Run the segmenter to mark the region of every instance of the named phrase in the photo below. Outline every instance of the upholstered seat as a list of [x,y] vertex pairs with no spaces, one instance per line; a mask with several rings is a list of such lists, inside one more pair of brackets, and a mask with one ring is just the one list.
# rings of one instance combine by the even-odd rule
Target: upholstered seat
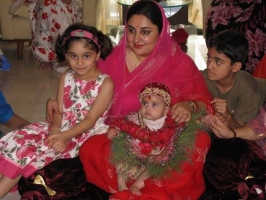
[[[0,0],[0,30],[2,35],[2,39],[6,41],[15,42],[17,43],[17,54],[19,59],[21,59],[23,54],[24,41],[25,42],[30,42],[31,40],[31,35],[30,22],[28,10],[28,3],[24,3],[15,14],[12,15],[8,13],[8,10],[12,2],[12,0]],[[83,22],[86,24],[93,25],[91,26],[96,26],[96,8],[97,0],[91,0],[87,1],[83,1],[83,10],[82,8],[83,16]]]

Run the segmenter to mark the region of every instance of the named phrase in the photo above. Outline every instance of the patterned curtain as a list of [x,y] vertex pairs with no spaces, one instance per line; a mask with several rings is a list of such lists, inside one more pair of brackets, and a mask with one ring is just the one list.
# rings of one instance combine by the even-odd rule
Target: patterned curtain
[[189,18],[188,16],[189,22],[190,22],[195,25],[199,27],[198,28],[202,29],[203,27],[203,20],[202,5],[201,0],[192,0],[192,2],[193,3],[189,4]]
[[[97,23],[96,27],[105,33],[109,33],[110,30],[113,26],[122,25],[122,20],[123,22],[122,15],[122,6],[118,4],[117,5],[117,0],[97,0],[97,13],[100,13],[99,14],[96,19],[96,23]],[[192,2],[189,6],[189,22],[190,22],[202,29],[203,23],[202,11],[202,7],[201,0],[192,0]]]
[[97,13],[99,13],[96,18],[96,27],[104,33],[109,33],[111,28],[114,26],[121,25],[122,23],[122,10],[121,5],[117,4],[117,0],[97,0]]

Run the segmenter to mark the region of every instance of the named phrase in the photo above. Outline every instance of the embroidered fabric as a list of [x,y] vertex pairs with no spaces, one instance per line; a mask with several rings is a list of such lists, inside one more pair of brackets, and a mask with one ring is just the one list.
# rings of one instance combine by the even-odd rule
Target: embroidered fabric
[[153,131],[157,131],[158,129],[162,128],[162,127],[164,124],[166,116],[163,117],[155,121],[150,120],[145,118],[143,118],[143,121],[148,128]]

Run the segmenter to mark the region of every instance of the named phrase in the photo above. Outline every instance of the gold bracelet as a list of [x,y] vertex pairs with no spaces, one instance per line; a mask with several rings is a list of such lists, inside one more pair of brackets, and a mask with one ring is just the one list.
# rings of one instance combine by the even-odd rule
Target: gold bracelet
[[190,106],[192,110],[192,114],[196,113],[198,110],[198,106],[197,102],[193,101],[189,100],[191,101],[188,101],[189,105]]

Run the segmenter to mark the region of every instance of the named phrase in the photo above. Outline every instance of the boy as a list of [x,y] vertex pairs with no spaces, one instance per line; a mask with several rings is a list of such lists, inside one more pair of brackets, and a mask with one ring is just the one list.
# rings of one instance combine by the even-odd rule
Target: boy
[[266,92],[266,80],[254,78],[252,75],[247,72],[241,70],[242,66],[244,65],[247,58],[248,48],[248,42],[244,35],[232,30],[226,30],[218,34],[210,40],[208,48],[207,65],[207,69],[202,72],[209,90],[214,98],[211,102],[213,105],[217,115],[222,122],[226,124],[230,128],[237,128],[243,126],[248,121],[256,117],[259,111],[259,108],[263,105]]

